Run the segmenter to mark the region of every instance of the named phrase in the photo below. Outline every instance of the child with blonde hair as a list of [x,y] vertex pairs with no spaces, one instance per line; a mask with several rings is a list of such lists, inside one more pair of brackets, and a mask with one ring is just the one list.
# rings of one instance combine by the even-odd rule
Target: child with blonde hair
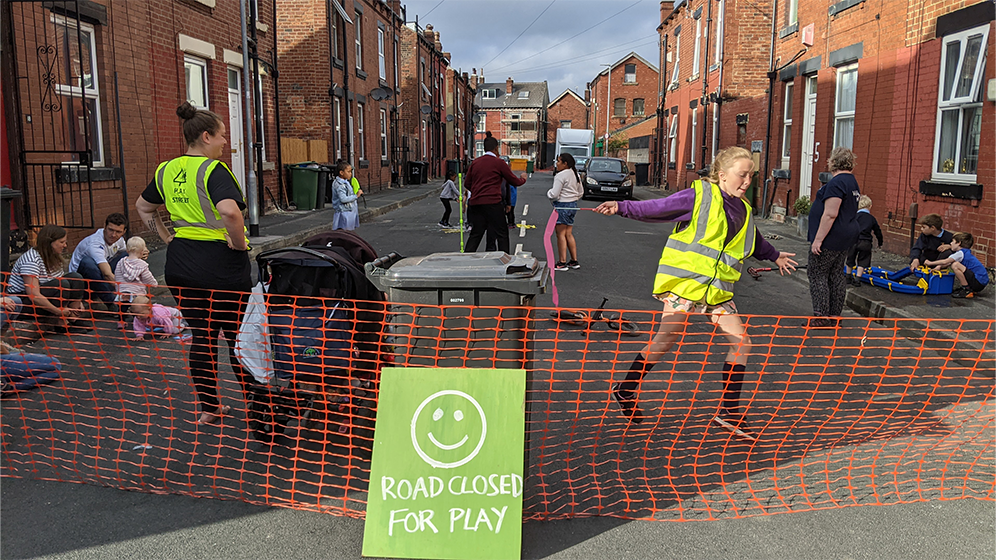
[[872,234],[877,238],[879,249],[883,243],[883,235],[880,227],[876,219],[870,212],[872,205],[872,199],[865,195],[860,195],[858,201],[858,209],[856,217],[859,227],[859,233],[857,241],[849,251],[846,262],[846,266],[853,276],[848,276],[848,283],[856,285],[860,284],[859,278],[863,276],[865,268],[870,267],[872,248]]
[[143,237],[136,236],[129,239],[126,244],[127,256],[119,261],[115,269],[115,279],[117,283],[121,303],[126,305],[131,302],[134,296],[148,295],[148,286],[158,286],[157,281],[149,269],[147,260],[149,253]]
[[180,311],[175,308],[152,303],[148,296],[138,295],[131,300],[130,312],[133,316],[133,331],[136,339],[143,339],[146,333],[159,328],[164,335],[177,335],[181,341],[188,337],[184,337],[184,331],[189,328]]

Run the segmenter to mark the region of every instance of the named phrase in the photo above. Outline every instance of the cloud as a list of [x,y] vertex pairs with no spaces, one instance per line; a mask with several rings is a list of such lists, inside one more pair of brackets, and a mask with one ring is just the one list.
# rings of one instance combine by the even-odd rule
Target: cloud
[[[439,32],[443,50],[452,53],[451,66],[469,72],[473,68],[482,69],[489,82],[503,82],[508,76],[519,82],[547,81],[551,99],[569,88],[583,95],[585,85],[604,69],[600,64],[614,63],[632,50],[656,66],[659,59],[656,28],[659,23],[659,2],[655,0],[617,0],[597,2],[584,0],[557,0],[537,21],[537,17],[550,4],[549,0],[491,2],[481,0],[416,0],[405,3],[408,21],[418,20],[420,28],[430,24]],[[516,39],[535,20],[531,27]]]

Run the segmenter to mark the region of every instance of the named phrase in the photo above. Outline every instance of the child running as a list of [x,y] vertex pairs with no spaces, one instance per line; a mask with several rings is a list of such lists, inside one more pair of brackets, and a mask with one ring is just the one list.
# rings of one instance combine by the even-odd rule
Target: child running
[[613,397],[632,424],[642,422],[644,415],[637,404],[641,380],[672,346],[685,327],[690,313],[707,313],[731,343],[723,370],[724,386],[720,410],[712,421],[740,437],[751,440],[757,439],[746,426],[739,403],[751,343],[733,301],[733,284],[740,278],[743,261],[750,256],[775,262],[783,275],[795,271],[794,253],[779,252],[764,239],[753,222],[751,206],[742,198],[750,183],[753,164],[750,152],[740,147],[729,147],[718,153],[705,180],[695,181],[691,187],[669,197],[644,201],[604,202],[594,210],[605,215],[619,214],[624,217],[646,222],[678,222],[663,251],[654,284],[653,296],[663,302],[663,312],[659,329],[645,348],[634,360],[624,381],[613,386]]
[[438,224],[441,227],[449,228],[453,226],[448,222],[452,212],[451,202],[459,200],[459,192],[455,184],[454,180],[457,176],[456,172],[451,170],[446,173],[446,181],[443,183],[440,195],[440,200],[444,208],[444,213]]

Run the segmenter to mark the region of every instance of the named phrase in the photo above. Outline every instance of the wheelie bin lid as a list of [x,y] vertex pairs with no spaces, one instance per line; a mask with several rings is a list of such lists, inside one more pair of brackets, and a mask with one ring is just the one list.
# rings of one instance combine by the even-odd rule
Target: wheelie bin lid
[[528,253],[509,255],[501,251],[462,253],[457,252],[437,253],[426,256],[405,258],[386,268],[381,268],[370,263],[366,265],[367,277],[384,292],[392,288],[407,289],[463,288],[469,289],[490,288],[524,295],[545,293],[550,271],[545,262],[540,261]]

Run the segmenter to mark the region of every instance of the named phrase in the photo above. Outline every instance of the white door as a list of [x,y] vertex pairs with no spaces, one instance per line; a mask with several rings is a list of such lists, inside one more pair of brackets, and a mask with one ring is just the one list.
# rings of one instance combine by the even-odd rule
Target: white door
[[801,155],[801,164],[799,190],[799,196],[810,196],[813,179],[813,166],[818,156],[815,152],[815,123],[817,92],[817,76],[812,76],[807,79],[806,86],[806,93],[804,109],[803,131]]
[[228,128],[229,144],[231,151],[232,170],[242,189],[246,188],[245,182],[244,137],[241,86],[241,72],[239,68],[228,67],[228,93],[230,122]]

